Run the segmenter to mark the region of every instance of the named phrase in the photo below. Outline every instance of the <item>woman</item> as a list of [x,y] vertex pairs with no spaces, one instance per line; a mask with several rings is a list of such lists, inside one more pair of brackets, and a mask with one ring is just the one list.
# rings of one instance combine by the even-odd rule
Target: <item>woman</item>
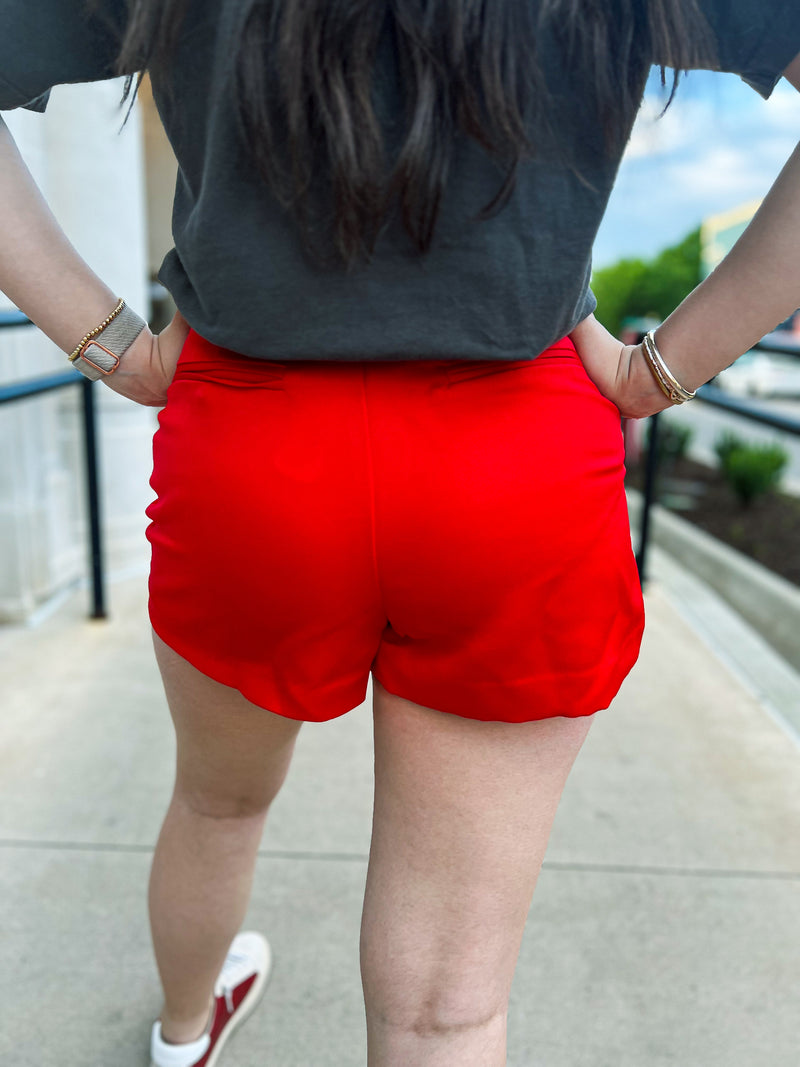
[[150,1034],[154,1067],[209,1067],[262,994],[271,964],[268,942],[257,932],[240,933],[265,816],[285,777],[300,724],[331,719],[361,704],[374,672],[375,805],[360,943],[370,1066],[505,1064],[508,997],[528,908],[565,781],[597,711],[607,708],[638,656],[644,620],[625,507],[620,415],[639,419],[685,399],[796,309],[800,287],[800,150],[795,151],[736,248],[642,345],[622,345],[597,322],[588,283],[594,239],[653,63],[675,68],[732,70],[767,98],[782,74],[800,90],[800,7],[773,0],[632,0],[598,6],[591,0],[390,2],[151,0],[0,0],[0,108],[45,109],[50,85],[150,71],[156,101],[179,162],[172,249],[159,273],[181,310],[158,337],[77,257],[43,203],[5,125],[0,122],[0,287],[84,372],[137,403],[160,407],[152,476],[150,610],[155,650],[178,740],[177,780],[152,864],[148,907],[165,1005]]

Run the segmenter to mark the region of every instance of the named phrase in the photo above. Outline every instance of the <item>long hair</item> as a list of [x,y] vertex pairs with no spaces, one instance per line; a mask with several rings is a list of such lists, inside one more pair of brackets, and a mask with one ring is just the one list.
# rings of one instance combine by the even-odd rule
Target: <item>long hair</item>
[[[653,55],[660,57],[660,86],[665,87],[665,65],[674,69],[673,86],[662,115],[673,100],[681,72],[698,66],[717,67],[715,38],[695,0],[249,0],[230,57],[240,135],[265,183],[300,225],[304,247],[317,263],[330,262],[311,239],[326,219],[336,263],[350,269],[363,254],[368,260],[397,197],[404,227],[419,254],[430,249],[459,130],[508,167],[503,184],[473,221],[488,219],[504,208],[515,187],[520,161],[537,153],[528,133],[540,122],[547,128],[550,91],[537,56],[536,42],[549,30],[563,44],[566,71],[588,72],[598,124],[608,153],[623,149]],[[127,0],[130,12],[116,70],[128,74],[122,103],[130,96],[135,71],[139,72],[131,102],[147,70],[168,86],[170,62],[191,0]],[[405,101],[404,138],[392,168],[388,168],[382,129],[371,98],[377,44],[387,18],[395,40]],[[326,181],[327,207],[312,224],[309,203],[322,175]]]

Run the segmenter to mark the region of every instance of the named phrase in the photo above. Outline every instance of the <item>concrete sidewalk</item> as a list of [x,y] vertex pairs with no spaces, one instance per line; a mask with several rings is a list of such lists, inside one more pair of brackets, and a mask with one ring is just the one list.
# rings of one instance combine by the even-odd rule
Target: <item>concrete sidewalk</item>
[[[712,652],[657,572],[646,594],[647,626],[642,656],[611,708],[599,714],[568,779],[526,929],[512,992],[508,1063],[517,1067],[797,1067],[800,1044],[800,750],[791,731],[747,689],[747,679]],[[162,1003],[147,925],[146,888],[152,851],[172,787],[174,738],[151,646],[144,575],[110,585],[110,622],[86,620],[87,591],[78,590],[36,628],[0,627],[0,882],[4,904],[0,992],[0,1063],[21,1067],[147,1067],[149,1028]],[[262,1006],[226,1049],[224,1067],[364,1067],[366,1056],[358,955],[359,924],[371,824],[372,756],[371,689],[365,704],[336,721],[303,727],[287,782],[273,807],[263,839],[247,926],[263,930],[274,947],[275,969]]]

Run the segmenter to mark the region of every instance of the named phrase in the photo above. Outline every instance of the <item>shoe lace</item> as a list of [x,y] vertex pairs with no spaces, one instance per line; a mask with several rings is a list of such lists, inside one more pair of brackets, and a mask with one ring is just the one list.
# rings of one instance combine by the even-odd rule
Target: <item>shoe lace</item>
[[247,961],[247,955],[233,951],[229,951],[218,978],[215,995],[224,995],[227,1008],[231,1014],[234,1009],[232,994],[233,988],[237,984],[237,980],[240,976],[241,965]]

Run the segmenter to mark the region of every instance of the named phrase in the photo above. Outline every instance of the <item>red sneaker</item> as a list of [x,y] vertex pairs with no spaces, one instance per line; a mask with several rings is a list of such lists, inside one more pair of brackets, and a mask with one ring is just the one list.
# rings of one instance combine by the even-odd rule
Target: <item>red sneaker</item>
[[206,1031],[197,1040],[179,1044],[168,1043],[161,1037],[161,1019],[153,1024],[151,1036],[151,1067],[216,1067],[223,1046],[234,1030],[252,1011],[263,994],[271,968],[271,950],[268,942],[260,933],[250,931],[240,933],[234,938],[214,988],[215,1003]]

